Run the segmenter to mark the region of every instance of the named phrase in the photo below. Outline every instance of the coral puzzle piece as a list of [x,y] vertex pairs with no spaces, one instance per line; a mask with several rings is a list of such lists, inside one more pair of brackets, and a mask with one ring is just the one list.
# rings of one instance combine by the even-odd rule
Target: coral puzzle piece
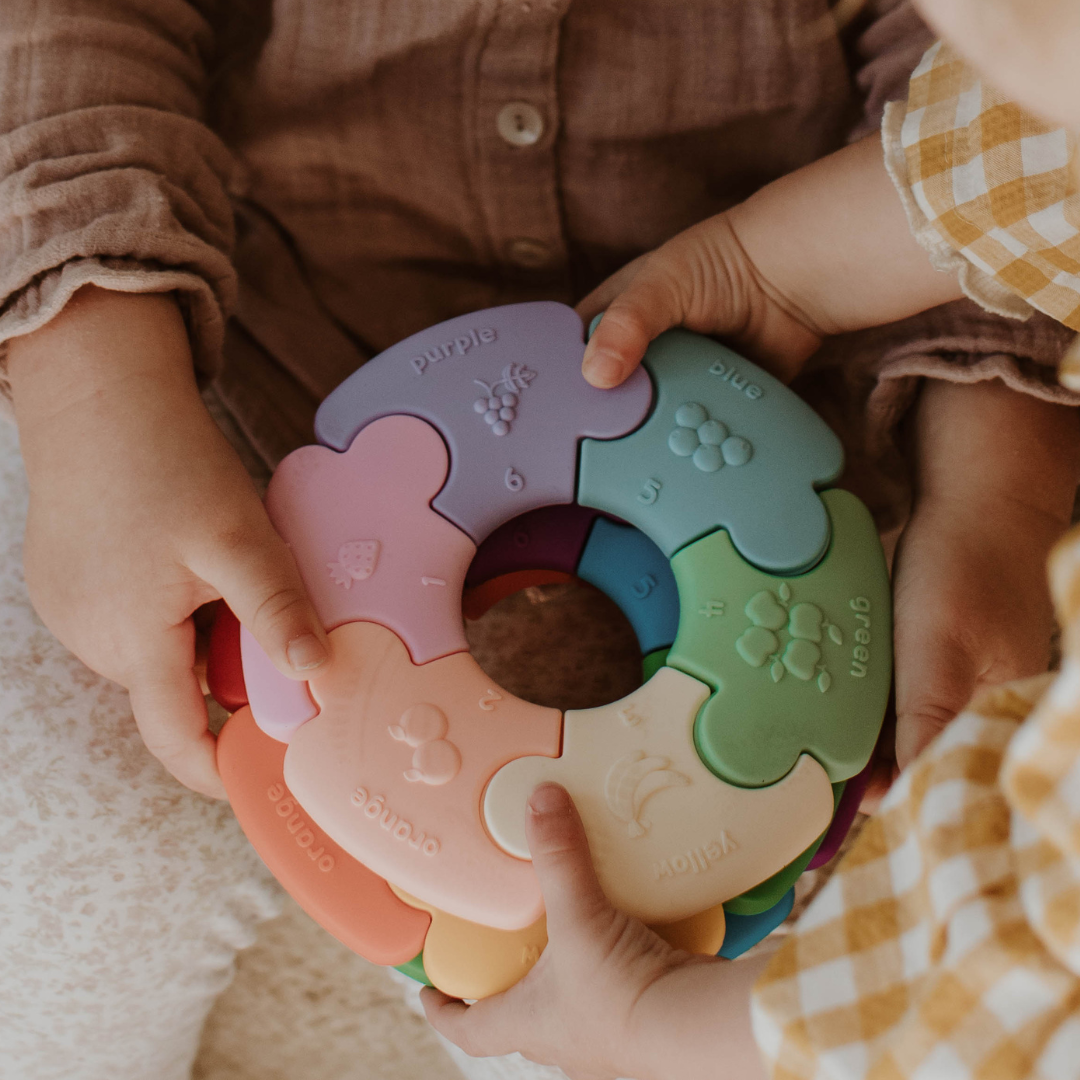
[[520,700],[494,685],[468,653],[458,653],[416,667],[398,636],[376,623],[357,621],[330,632],[334,660],[309,683],[320,712],[294,734],[285,758],[285,781],[314,820],[351,855],[416,898],[460,918],[504,930],[518,930],[533,924],[544,911],[533,867],[495,847],[487,837],[479,810],[487,780],[504,764],[523,755],[557,755],[560,745],[561,713]]
[[367,426],[341,454],[316,445],[299,448],[280,463],[268,487],[265,506],[276,529],[290,546],[316,610],[328,630],[348,622],[366,620],[378,622],[400,636],[416,664],[468,649],[459,606],[465,573],[477,549],[468,537],[430,508],[429,502],[442,486],[449,466],[446,447],[435,428],[412,416],[390,416]]
[[286,747],[259,730],[248,708],[242,708],[227,721],[217,739],[217,762],[234,811],[244,831],[266,865],[300,906],[343,944],[373,962],[386,965],[404,964],[422,948],[431,917],[396,898],[386,882],[347,854],[318,827],[290,791],[282,776]]
[[638,529],[598,517],[590,533],[577,569],[577,576],[598,588],[616,603],[633,628],[643,655],[673,644],[679,622],[679,601],[676,583],[668,560],[654,543]]
[[584,351],[582,321],[570,307],[549,301],[498,307],[455,318],[407,338],[366,363],[329,395],[318,410],[315,425],[319,442],[342,451],[369,422],[390,414],[408,413],[432,423],[443,436],[450,451],[451,469],[445,486],[432,503],[435,509],[479,542],[504,522],[535,508],[575,501],[578,443],[584,437],[609,440],[632,432],[645,418],[652,402],[652,388],[646,373],[638,371],[615,390],[599,390],[588,385],[579,371]]
[[823,768],[809,756],[803,756],[785,778],[767,789],[738,788],[718,780],[700,760],[693,741],[694,718],[711,691],[702,682],[666,666],[645,685],[622,700],[603,707],[565,713],[563,755],[555,760],[532,757],[513,761],[494,775],[484,796],[484,816],[493,840],[515,857],[529,858],[524,829],[526,799],[538,783],[552,779],[568,788],[582,816],[601,883],[614,904],[650,924],[678,922],[739,894],[786,866],[825,831],[833,814],[833,792]]
[[810,573],[781,579],[761,572],[740,556],[726,532],[716,532],[679,551],[672,560],[684,617],[666,663],[711,685],[715,691],[697,719],[695,738],[703,760],[718,776],[734,784],[750,786],[772,784],[791,770],[801,753],[812,754],[834,782],[846,780],[864,769],[876,742],[889,696],[892,652],[889,584],[883,555],[869,510],[850,493],[833,489],[820,496],[832,521],[832,543],[827,556]]
[[546,917],[542,916],[532,925],[516,931],[499,930],[452,916],[392,885],[393,892],[404,902],[431,915],[431,924],[423,948],[423,969],[430,983],[451,997],[477,999],[491,996],[510,988],[531,970],[547,944]]
[[772,572],[795,573],[813,566],[824,554],[829,542],[829,522],[816,490],[838,477],[844,460],[838,438],[811,408],[772,376],[716,342],[676,328],[653,340],[643,362],[658,386],[655,407],[646,424],[627,437],[605,443],[587,440],[582,444],[578,503],[609,512],[641,529],[669,557],[690,542],[723,526],[737,549],[750,562]]

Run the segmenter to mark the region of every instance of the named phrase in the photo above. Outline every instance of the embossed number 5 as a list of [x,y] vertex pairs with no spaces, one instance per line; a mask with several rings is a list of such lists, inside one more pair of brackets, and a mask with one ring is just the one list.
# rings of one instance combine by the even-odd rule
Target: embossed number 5
[[657,501],[662,486],[660,481],[655,479],[649,479],[643,487],[642,491],[638,494],[637,499],[644,504],[651,505]]

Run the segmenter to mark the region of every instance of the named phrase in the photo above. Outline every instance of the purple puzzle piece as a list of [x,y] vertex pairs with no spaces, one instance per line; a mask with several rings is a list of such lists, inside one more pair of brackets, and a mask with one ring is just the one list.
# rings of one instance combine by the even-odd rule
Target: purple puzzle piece
[[834,857],[849,832],[869,784],[875,762],[873,756],[861,772],[847,781],[829,829],[817,851],[807,866],[808,871],[822,866]]
[[451,463],[449,478],[431,505],[479,543],[502,523],[541,506],[572,503],[576,495],[578,442],[583,438],[610,440],[633,432],[648,416],[653,396],[651,380],[640,368],[623,385],[609,391],[589,387],[580,372],[585,340],[581,320],[571,308],[554,302],[532,302],[489,309],[449,320],[396,344],[368,362],[330,394],[317,412],[315,427],[319,442],[343,452],[362,428],[375,419],[395,413],[413,414],[436,426],[449,446]]
[[474,587],[502,575],[522,570],[552,570],[574,575],[593,522],[601,513],[591,508],[570,504],[546,507],[529,512],[502,525],[489,536],[479,548],[466,576],[466,587]]

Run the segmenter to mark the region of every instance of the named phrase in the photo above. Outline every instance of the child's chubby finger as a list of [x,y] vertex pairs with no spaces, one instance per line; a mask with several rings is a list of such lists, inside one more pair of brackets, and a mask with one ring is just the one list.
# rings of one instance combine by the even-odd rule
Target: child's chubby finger
[[668,262],[655,253],[635,260],[583,301],[578,312],[595,312],[596,301],[602,298],[608,302],[603,317],[588,342],[582,364],[583,375],[590,384],[603,389],[615,387],[625,381],[640,363],[650,342],[661,333],[683,322],[685,310],[677,275],[669,271]]
[[226,795],[216,764],[214,739],[208,730],[208,717],[204,698],[193,668],[193,630],[189,622],[169,631],[165,639],[126,674],[132,709],[141,736],[148,749],[176,779],[191,789],[211,798],[224,799]]
[[503,1055],[522,1050],[530,1027],[528,1013],[523,994],[516,987],[504,993],[471,1005],[450,997],[433,987],[426,987],[421,991],[420,999],[428,1020],[434,1029],[469,1055],[475,1057]]
[[594,943],[609,930],[617,914],[601,887],[592,862],[588,842],[580,816],[568,792],[558,784],[544,782],[535,789],[529,799],[526,820],[526,832],[534,867],[540,882],[546,908],[548,933],[551,939],[572,948]]
[[281,673],[292,679],[305,680],[330,659],[330,645],[320,620],[308,596],[291,552],[274,530],[260,508],[259,514],[249,527],[234,530],[217,540],[196,559],[189,560],[190,569],[215,589],[258,642]]

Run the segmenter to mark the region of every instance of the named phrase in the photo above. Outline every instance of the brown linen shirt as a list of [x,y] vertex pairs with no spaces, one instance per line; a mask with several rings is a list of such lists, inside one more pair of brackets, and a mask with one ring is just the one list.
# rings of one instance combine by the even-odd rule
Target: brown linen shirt
[[[933,39],[905,1],[870,0],[857,21],[839,31],[826,0],[188,0],[1,0],[0,5],[0,343],[42,325],[85,282],[134,291],[176,290],[183,299],[200,372],[218,375],[219,398],[262,457],[270,463],[308,439],[316,403],[366,357],[434,321],[485,306],[540,297],[572,302],[628,260],[878,124],[885,101],[905,94],[908,75]],[[965,301],[888,328],[830,343],[804,387],[858,455],[867,414],[887,433],[925,375],[973,379],[1000,376],[1033,393],[1061,398],[1052,373],[1067,336],[1041,316],[1025,323],[1002,320]],[[869,500],[880,510],[892,498],[879,487]],[[235,314],[221,364],[225,314]]]

